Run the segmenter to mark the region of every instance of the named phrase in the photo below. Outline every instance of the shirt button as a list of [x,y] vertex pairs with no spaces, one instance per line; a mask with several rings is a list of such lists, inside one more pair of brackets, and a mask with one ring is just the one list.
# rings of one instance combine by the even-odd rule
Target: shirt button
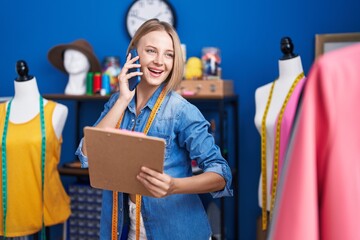
[[117,232],[117,236],[121,235],[119,234],[121,233]]
[[122,208],[118,209],[121,211],[119,212],[122,212]]
[[136,120],[134,119],[130,120],[133,122]]

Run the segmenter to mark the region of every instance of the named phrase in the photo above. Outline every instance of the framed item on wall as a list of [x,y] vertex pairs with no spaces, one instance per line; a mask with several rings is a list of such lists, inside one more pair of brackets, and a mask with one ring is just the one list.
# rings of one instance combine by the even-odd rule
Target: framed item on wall
[[345,47],[352,44],[359,43],[360,43],[360,32],[355,32],[357,33],[346,33],[324,34],[316,34],[315,37],[315,59],[321,55],[327,52],[344,47]]

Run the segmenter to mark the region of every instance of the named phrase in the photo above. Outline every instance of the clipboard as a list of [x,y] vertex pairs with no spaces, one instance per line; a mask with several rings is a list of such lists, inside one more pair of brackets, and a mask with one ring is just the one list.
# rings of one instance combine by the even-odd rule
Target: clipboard
[[164,157],[165,151],[165,139],[148,136],[143,133],[129,131],[109,128],[107,129],[102,129],[94,127],[84,127],[84,133],[88,160],[88,164],[90,183],[92,187],[101,189],[148,196],[152,196],[152,194],[138,181],[136,177],[140,171],[142,165],[159,172],[163,172]]

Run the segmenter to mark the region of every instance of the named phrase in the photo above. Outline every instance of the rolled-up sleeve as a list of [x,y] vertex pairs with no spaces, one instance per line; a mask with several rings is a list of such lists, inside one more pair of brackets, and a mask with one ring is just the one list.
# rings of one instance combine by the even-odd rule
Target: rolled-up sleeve
[[88,168],[88,160],[87,155],[86,157],[82,151],[82,148],[84,139],[82,138],[78,147],[75,153],[75,155],[77,155],[80,161],[82,169],[83,168]]
[[187,105],[181,112],[179,116],[181,120],[180,126],[179,137],[180,145],[184,146],[189,152],[190,159],[194,159],[203,172],[213,172],[222,176],[226,183],[225,188],[219,191],[210,193],[213,198],[217,198],[227,196],[233,196],[233,190],[231,189],[232,179],[232,173],[227,161],[223,157],[221,154],[220,148],[216,145],[214,137],[208,131],[210,125],[197,108],[191,105]]
[[226,183],[225,187],[222,190],[214,192],[210,192],[213,198],[217,198],[229,196],[233,196],[233,190],[231,189],[232,177],[231,171],[230,167],[226,164],[221,164],[223,165],[215,164],[217,165],[207,167],[205,171],[203,172],[213,172],[218,174],[222,176],[224,179]]

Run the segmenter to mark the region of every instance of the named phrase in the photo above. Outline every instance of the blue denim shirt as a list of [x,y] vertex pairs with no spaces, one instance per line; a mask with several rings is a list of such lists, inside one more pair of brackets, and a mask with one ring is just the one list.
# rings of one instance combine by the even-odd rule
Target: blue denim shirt
[[[204,172],[216,172],[225,178],[226,185],[223,190],[211,193],[214,198],[232,196],[231,183],[232,178],[231,171],[226,161],[221,155],[219,148],[215,143],[213,136],[208,132],[209,124],[197,108],[175,92],[169,92],[165,98],[148,133],[149,136],[162,137],[166,142],[166,147],[164,163],[164,172],[175,178],[182,178],[192,176],[191,159],[195,160]],[[198,195],[194,194],[176,194],[161,198],[156,198],[143,196],[141,210],[148,240],[170,239],[174,240],[181,239],[208,240],[211,235],[211,230],[206,212]],[[141,132],[143,131],[152,109],[162,89],[162,85],[155,92],[137,117],[135,98],[131,100],[124,115],[121,128]],[[100,227],[100,238],[106,240],[111,239],[112,197],[112,192],[104,190],[103,194]],[[118,239],[128,239],[122,235],[123,227],[128,221],[128,211],[127,194],[119,193],[118,200],[119,211],[118,218]],[[105,105],[104,109],[94,126],[106,115],[119,97],[119,93],[115,93]],[[82,140],[76,152],[84,168],[88,167],[87,157],[81,152]]]

